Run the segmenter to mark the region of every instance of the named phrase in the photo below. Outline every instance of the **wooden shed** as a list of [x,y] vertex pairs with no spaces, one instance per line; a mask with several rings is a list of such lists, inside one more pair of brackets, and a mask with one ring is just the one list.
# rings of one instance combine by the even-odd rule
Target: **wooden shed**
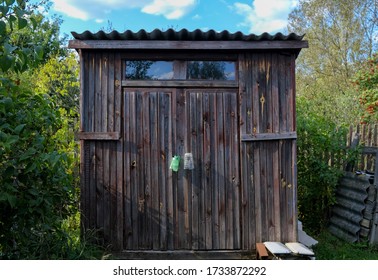
[[[295,60],[301,49],[309,44],[296,34],[254,35],[227,32],[170,30],[111,32],[73,34],[74,38],[68,45],[78,51],[81,63],[81,124],[79,133],[81,144],[81,201],[82,221],[85,228],[99,230],[101,240],[117,252],[185,251],[190,252],[212,251],[219,252],[249,252],[254,250],[256,241],[297,241],[295,73]],[[170,168],[174,156],[180,157],[178,171]]]

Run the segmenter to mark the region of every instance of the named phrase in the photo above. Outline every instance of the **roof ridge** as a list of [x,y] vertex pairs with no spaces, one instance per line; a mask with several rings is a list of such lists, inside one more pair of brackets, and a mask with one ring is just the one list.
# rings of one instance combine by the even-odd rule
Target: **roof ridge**
[[161,40],[184,41],[301,41],[305,35],[298,35],[294,33],[290,33],[286,35],[280,32],[273,34],[265,32],[258,35],[252,33],[250,34],[245,34],[239,31],[232,33],[226,30],[219,32],[212,29],[205,31],[198,29],[191,31],[184,28],[178,31],[171,28],[166,30],[154,29],[153,31],[149,32],[143,29],[136,32],[130,30],[126,30],[121,33],[115,30],[108,33],[102,30],[95,33],[93,33],[87,30],[81,33],[71,32],[74,39],[81,40]]

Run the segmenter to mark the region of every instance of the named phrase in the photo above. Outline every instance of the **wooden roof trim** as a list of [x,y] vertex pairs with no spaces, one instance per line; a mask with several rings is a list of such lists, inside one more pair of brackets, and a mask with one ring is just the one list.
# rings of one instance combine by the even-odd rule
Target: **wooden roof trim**
[[139,49],[170,49],[174,50],[178,49],[195,50],[255,50],[278,49],[300,49],[308,47],[308,41],[184,41],[138,40],[70,40],[68,47],[75,49]]

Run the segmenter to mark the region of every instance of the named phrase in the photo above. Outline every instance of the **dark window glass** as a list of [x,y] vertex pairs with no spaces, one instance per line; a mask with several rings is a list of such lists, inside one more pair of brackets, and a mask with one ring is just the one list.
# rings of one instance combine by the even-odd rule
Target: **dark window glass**
[[[130,60],[126,61],[125,78],[131,80],[170,80],[174,79],[173,65],[174,61],[161,61],[139,60]],[[217,61],[188,61],[186,69],[186,79],[191,80],[235,80],[235,62]]]
[[160,80],[173,79],[173,61],[156,61],[138,60],[133,61],[126,61],[126,79],[135,80]]
[[235,62],[215,61],[189,61],[187,69],[187,79],[192,80],[196,79],[197,80],[235,80]]

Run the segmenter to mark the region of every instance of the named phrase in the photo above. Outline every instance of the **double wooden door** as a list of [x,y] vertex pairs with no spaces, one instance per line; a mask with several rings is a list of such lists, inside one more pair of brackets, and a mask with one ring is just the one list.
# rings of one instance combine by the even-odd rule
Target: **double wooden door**
[[[153,88],[124,88],[123,97],[123,146],[124,156],[123,160],[124,180],[124,250],[202,250],[241,249],[241,231],[240,216],[241,210],[240,187],[238,113],[238,95],[236,89]],[[191,153],[193,157],[194,170],[184,169],[184,153]],[[182,158],[177,172],[170,169],[171,159],[176,155]]]

